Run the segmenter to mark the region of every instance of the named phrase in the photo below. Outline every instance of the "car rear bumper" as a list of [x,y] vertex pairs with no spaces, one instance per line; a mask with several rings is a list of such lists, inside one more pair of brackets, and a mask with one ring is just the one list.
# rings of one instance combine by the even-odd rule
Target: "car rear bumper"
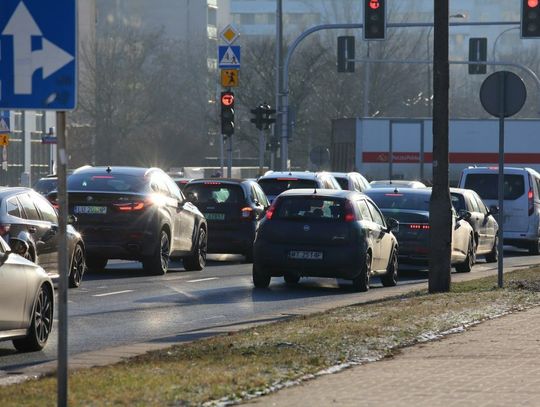
[[226,228],[213,226],[210,222],[208,228],[208,253],[232,253],[243,254],[252,250],[253,244],[255,237],[255,224],[251,223],[244,225],[238,225]]
[[86,250],[88,257],[98,257],[112,259],[139,260],[143,257],[151,255],[155,252],[158,237],[157,232],[150,230],[143,231],[129,228],[106,227],[95,226],[93,227],[86,227],[81,230],[85,243]]
[[[254,262],[258,264],[273,276],[282,276],[287,273],[300,276],[321,277],[352,279],[359,275],[360,266],[363,262],[365,250],[355,245],[328,247],[321,248],[315,246],[268,243],[264,242],[256,242],[254,248]],[[300,251],[305,251],[322,252],[322,259],[318,260],[302,260],[289,258],[289,254],[291,250]]]

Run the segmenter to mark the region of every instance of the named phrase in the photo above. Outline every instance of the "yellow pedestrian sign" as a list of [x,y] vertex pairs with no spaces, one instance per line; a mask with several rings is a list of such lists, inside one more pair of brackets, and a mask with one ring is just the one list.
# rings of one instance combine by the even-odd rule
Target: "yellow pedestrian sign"
[[8,145],[9,143],[9,134],[7,133],[0,133],[0,146],[4,146],[4,147]]
[[221,72],[221,85],[224,87],[234,87],[238,86],[239,82],[239,69],[222,69]]

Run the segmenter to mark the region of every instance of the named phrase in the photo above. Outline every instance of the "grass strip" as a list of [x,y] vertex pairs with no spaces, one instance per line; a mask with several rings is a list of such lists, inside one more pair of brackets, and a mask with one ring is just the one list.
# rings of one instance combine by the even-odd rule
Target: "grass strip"
[[[540,305],[540,267],[505,273],[505,289],[497,289],[497,277],[493,276],[465,282],[453,283],[451,292],[432,295],[423,290],[371,303],[338,308],[323,313],[299,317],[237,332],[179,345],[164,350],[152,352],[111,366],[79,370],[69,374],[69,404],[75,406],[186,406],[210,404],[217,400],[223,403],[267,392],[271,389],[339,365],[379,359],[398,353],[399,348],[434,337],[448,331],[507,313]],[[0,388],[0,405],[5,406],[56,406],[56,378],[52,376]]]

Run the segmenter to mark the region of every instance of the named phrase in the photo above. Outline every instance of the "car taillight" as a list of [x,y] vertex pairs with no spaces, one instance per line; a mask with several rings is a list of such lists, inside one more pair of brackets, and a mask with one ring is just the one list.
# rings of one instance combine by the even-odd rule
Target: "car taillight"
[[126,202],[114,203],[113,206],[116,210],[123,212],[130,212],[143,210],[147,205],[148,204],[143,201],[135,201],[131,202]]
[[409,227],[410,229],[415,230],[428,230],[430,229],[430,225],[428,224],[410,224]]
[[533,214],[534,210],[534,194],[532,188],[528,190],[528,214],[529,216]]
[[5,236],[10,230],[10,224],[0,224],[0,236]]
[[344,218],[345,222],[353,222],[356,220],[356,216],[353,208],[351,203],[348,201],[347,200],[344,207],[345,213]]
[[253,217],[253,209],[250,207],[245,207],[241,209],[241,218],[247,220],[251,220]]
[[272,219],[272,217],[275,211],[276,207],[276,205],[278,201],[279,200],[275,199],[271,206],[270,206],[266,212],[266,215],[265,215],[268,220]]
[[59,205],[58,201],[56,197],[53,197],[49,196],[47,198],[53,207],[58,210],[59,209]]

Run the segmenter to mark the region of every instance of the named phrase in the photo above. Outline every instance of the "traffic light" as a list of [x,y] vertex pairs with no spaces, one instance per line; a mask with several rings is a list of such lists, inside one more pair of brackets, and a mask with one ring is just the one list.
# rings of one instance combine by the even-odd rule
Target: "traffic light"
[[364,40],[385,40],[386,22],[386,13],[385,0],[364,0],[364,23],[363,34]]
[[521,38],[540,38],[540,0],[522,0],[521,15]]
[[[478,38],[469,38],[469,62],[478,62],[487,60],[487,37],[480,37]],[[486,74],[487,70],[486,64],[468,64],[468,74]]]
[[339,36],[337,46],[337,72],[355,72],[355,64],[354,60],[355,56],[355,36]]
[[252,109],[250,111],[253,115],[254,113],[254,118],[250,119],[250,122],[255,124],[256,128],[260,130],[264,129],[263,128],[263,109],[262,105],[260,105],[256,107],[258,108]]
[[221,104],[221,133],[226,136],[232,136],[234,133],[234,97],[234,93],[230,91],[223,91],[220,98]]
[[275,115],[276,111],[274,108],[273,110],[270,105],[266,104],[267,105],[263,105],[264,111],[264,116],[263,121],[265,126],[264,127],[265,129],[269,129],[271,124],[275,123],[276,119],[270,116]]

